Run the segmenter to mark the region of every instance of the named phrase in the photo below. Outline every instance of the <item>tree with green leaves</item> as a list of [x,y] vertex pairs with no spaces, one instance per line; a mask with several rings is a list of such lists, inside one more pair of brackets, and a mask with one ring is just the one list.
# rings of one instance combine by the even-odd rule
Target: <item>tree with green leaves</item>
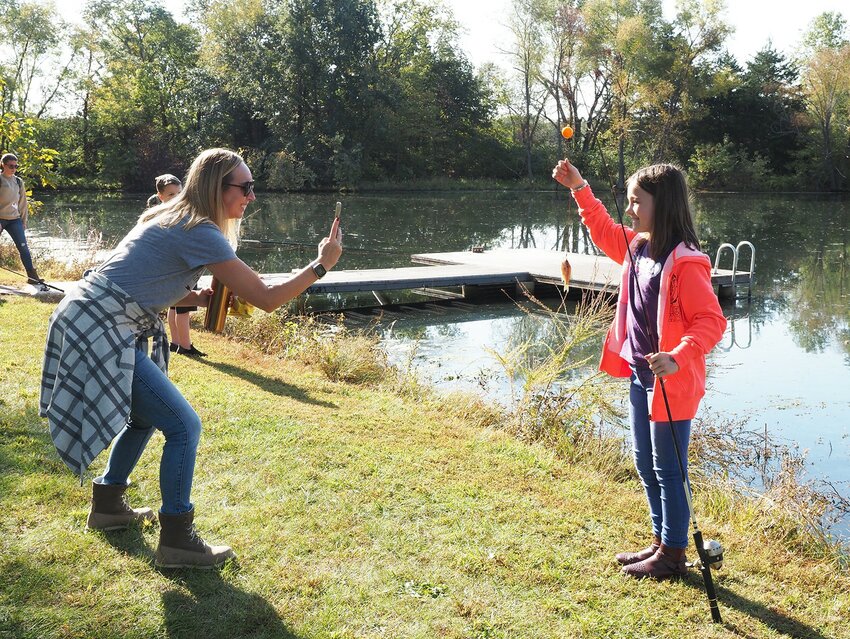
[[607,90],[600,100],[607,105],[606,111],[598,113],[599,124],[609,140],[617,146],[617,191],[622,194],[624,190],[626,166],[626,145],[649,136],[631,135],[640,125],[639,115],[652,104],[652,98],[643,88],[651,74],[652,64],[661,49],[659,40],[663,32],[661,6],[659,0],[592,0],[583,7],[587,29],[585,40],[585,54],[587,61]]
[[524,151],[526,176],[529,181],[534,180],[533,153],[536,133],[547,102],[547,87],[541,82],[543,57],[543,36],[541,24],[545,6],[540,0],[513,0],[511,16],[509,20],[509,28],[514,38],[514,46],[509,52],[515,77],[515,84],[506,105],[514,122],[519,141]]
[[[3,80],[2,92],[0,96],[0,114],[11,112],[43,118],[51,104],[62,97],[76,53],[73,49],[68,53],[63,52],[61,45],[67,37],[68,27],[59,17],[54,6],[35,2],[22,2],[11,0],[3,4],[4,8],[0,15],[0,37],[12,56],[5,56],[0,68]],[[36,88],[41,89],[36,96]]]
[[820,154],[822,166],[823,183],[832,190],[837,190],[848,184],[847,171],[850,165],[847,160],[847,152],[850,148],[848,130],[850,122],[850,41],[848,41],[846,20],[839,13],[825,12],[814,20],[803,41],[803,88],[809,115],[820,135]]
[[149,187],[151,178],[166,167],[176,172],[197,149],[187,149],[186,144],[195,121],[198,88],[192,81],[197,64],[198,34],[192,27],[176,23],[172,15],[155,2],[148,0],[90,0],[84,13],[90,35],[87,42],[100,62],[99,76],[89,95],[89,116],[99,138],[99,165],[104,176],[136,188]]
[[304,161],[323,184],[357,179],[351,168],[361,166],[358,157],[368,153],[369,135],[376,113],[374,107],[375,85],[374,54],[379,38],[379,25],[374,3],[351,0],[279,0],[275,2],[249,2],[237,5],[226,2],[211,2],[205,24],[207,30],[203,58],[209,72],[219,78],[227,91],[245,102],[268,128],[276,141],[268,141],[272,150],[285,149]]
[[[21,174],[25,176],[28,182],[27,196],[30,200],[30,211],[36,214],[40,208],[41,202],[32,198],[33,194],[32,188],[34,182],[42,187],[55,187],[56,183],[55,164],[60,151],[43,145],[39,140],[38,123],[35,118],[28,116],[22,116],[9,112],[0,115],[0,155],[10,152],[14,153],[18,158]],[[0,80],[0,89],[3,84]]]
[[722,57],[722,45],[732,30],[722,16],[723,4],[717,0],[678,0],[676,7],[676,14],[671,23],[658,19],[651,27],[658,50],[651,56],[640,91],[646,96],[641,126],[648,140],[652,140],[649,160],[653,162],[669,161],[687,157],[688,130],[700,113],[702,100],[713,91],[720,61]]
[[485,168],[498,152],[485,147],[493,109],[489,88],[457,48],[457,24],[441,7],[417,0],[404,0],[385,5],[382,20],[383,38],[377,50],[377,70],[380,80],[377,104],[384,117],[379,118],[379,142],[371,153],[383,174],[398,177],[425,177],[435,175],[459,177],[487,174]]
[[[804,130],[801,124],[805,110],[798,65],[781,54],[768,42],[747,64],[746,70],[742,70],[731,56],[722,59],[715,74],[710,94],[702,98],[698,109],[688,128],[689,160],[695,170],[697,161],[702,168],[693,171],[695,182],[705,186],[769,188],[771,182],[781,182],[785,189],[792,187],[795,159],[803,144]],[[705,169],[710,163],[729,173],[728,179],[703,179]],[[750,167],[737,167],[737,162],[748,162]],[[764,163],[764,173],[754,170]],[[730,157],[736,158],[736,162],[729,162]]]

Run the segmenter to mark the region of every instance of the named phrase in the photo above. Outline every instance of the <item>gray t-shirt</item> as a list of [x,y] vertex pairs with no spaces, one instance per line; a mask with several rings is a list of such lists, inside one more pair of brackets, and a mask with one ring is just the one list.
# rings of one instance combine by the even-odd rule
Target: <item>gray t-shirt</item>
[[201,223],[188,230],[184,229],[185,219],[172,227],[162,228],[155,219],[143,224],[138,224],[126,235],[106,261],[95,269],[120,287],[146,310],[156,313],[173,305],[188,294],[197,281],[206,265],[227,261],[236,257],[234,250],[218,227],[212,223]]

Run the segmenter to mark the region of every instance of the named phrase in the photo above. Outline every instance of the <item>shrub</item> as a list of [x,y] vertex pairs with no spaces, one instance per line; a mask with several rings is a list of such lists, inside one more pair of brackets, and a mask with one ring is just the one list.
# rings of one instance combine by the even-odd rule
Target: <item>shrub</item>
[[510,379],[511,416],[506,426],[521,439],[540,442],[554,449],[564,458],[587,463],[615,476],[625,476],[632,472],[624,451],[623,438],[617,434],[621,420],[614,402],[617,395],[612,387],[613,379],[601,374],[582,376],[579,372],[598,356],[598,341],[610,322],[613,310],[604,295],[585,295],[573,313],[568,314],[550,309],[531,296],[534,313],[521,306],[530,325],[523,340],[504,353],[493,353]]
[[262,352],[311,364],[317,363],[330,380],[354,383],[378,383],[389,379],[390,367],[376,335],[370,331],[352,332],[341,323],[330,325],[318,321],[313,316],[294,316],[285,311],[266,313],[256,311],[250,318],[232,319],[226,325],[225,334],[233,338],[246,341]]
[[722,143],[697,146],[689,161],[688,178],[694,188],[740,190],[769,190],[781,185],[781,181],[771,172],[766,159],[757,153],[750,159],[742,148],[725,137]]

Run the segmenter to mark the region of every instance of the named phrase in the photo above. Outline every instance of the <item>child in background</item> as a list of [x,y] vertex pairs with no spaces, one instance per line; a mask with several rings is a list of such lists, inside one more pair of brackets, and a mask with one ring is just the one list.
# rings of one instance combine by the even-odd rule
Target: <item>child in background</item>
[[179,178],[171,174],[164,174],[155,178],[156,193],[150,196],[147,201],[147,208],[151,208],[160,204],[168,202],[182,191],[182,183]]
[[[589,229],[592,241],[610,258],[623,265],[615,319],[605,339],[600,369],[616,377],[630,377],[629,411],[635,463],[648,500],[654,541],[644,550],[615,555],[625,574],[637,578],[664,579],[687,574],[685,552],[688,542],[689,513],[684,483],[671,431],[675,429],[685,474],[692,419],[705,392],[705,356],[720,340],[727,325],[710,281],[711,260],[701,253],[690,210],[686,181],[680,169],[664,163],[642,168],[629,178],[627,188],[628,204],[625,213],[633,219],[631,230],[615,222],[576,168],[566,159],[555,167],[552,178],[571,189],[584,225]],[[658,379],[663,377],[673,422],[668,417]]]

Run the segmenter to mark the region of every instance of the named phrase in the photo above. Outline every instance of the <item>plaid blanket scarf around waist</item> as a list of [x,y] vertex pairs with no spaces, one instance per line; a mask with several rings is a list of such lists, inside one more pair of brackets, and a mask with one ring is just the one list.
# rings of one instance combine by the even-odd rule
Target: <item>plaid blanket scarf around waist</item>
[[147,339],[153,337],[151,358],[162,371],[167,373],[168,343],[161,319],[145,310],[130,298],[128,294],[100,273],[89,271],[61,302],[50,317],[42,376],[39,412],[42,417],[47,417],[51,436],[58,453],[67,466],[80,477],[99,453],[104,450],[125,426],[131,411],[131,394],[136,347],[147,351]]

